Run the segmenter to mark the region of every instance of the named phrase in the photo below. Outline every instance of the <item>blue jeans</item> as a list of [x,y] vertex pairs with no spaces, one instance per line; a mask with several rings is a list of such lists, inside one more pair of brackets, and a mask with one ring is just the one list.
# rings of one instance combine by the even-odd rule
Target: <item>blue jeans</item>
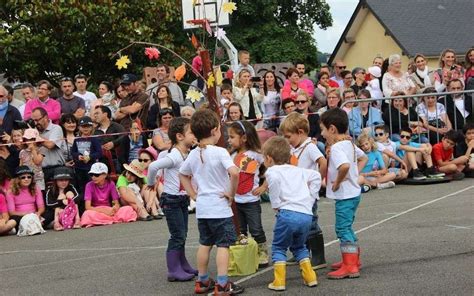
[[335,210],[336,216],[336,224],[335,228],[337,236],[342,244],[347,243],[356,243],[358,239],[352,227],[355,219],[355,214],[359,204],[361,196],[360,195],[353,198],[341,200],[336,200]]
[[180,251],[184,250],[188,229],[188,213],[189,197],[186,195],[171,195],[166,193],[162,193],[160,200],[160,205],[166,217],[167,225],[171,236],[168,243],[167,251],[175,250]]
[[289,248],[295,258],[298,262],[305,258],[309,258],[309,252],[305,244],[310,230],[313,215],[310,215],[289,210],[281,209],[276,217],[276,223],[274,229],[274,236],[272,244],[272,262],[285,261],[287,260],[286,252]]

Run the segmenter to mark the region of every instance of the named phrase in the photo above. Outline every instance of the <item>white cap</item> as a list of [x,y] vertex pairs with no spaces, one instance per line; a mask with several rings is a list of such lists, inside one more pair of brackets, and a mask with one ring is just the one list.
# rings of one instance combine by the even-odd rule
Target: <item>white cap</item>
[[377,78],[380,78],[381,76],[381,71],[380,67],[376,66],[373,66],[368,68],[368,72],[372,75]]
[[100,162],[95,162],[91,167],[89,174],[107,174],[108,172],[108,168],[105,164]]

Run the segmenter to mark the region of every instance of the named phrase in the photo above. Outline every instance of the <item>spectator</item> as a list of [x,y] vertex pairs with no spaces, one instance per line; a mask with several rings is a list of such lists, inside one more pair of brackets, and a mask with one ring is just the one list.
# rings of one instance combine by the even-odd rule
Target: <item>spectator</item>
[[[472,98],[473,94],[464,94],[459,94],[446,95],[445,100],[441,99],[441,102],[444,106],[450,122],[455,130],[462,130],[465,123],[474,121],[473,108],[473,100]],[[461,79],[453,79],[447,83],[448,92],[459,92],[464,90],[464,86]]]
[[52,86],[49,82],[45,80],[40,80],[37,85],[37,92],[38,98],[33,99],[28,101],[25,106],[25,110],[24,117],[25,120],[32,118],[32,111],[36,108],[41,107],[46,112],[49,119],[54,123],[58,123],[61,115],[61,108],[60,103],[50,97]]
[[14,90],[12,86],[8,85],[3,85],[3,86],[7,91],[7,97],[9,105],[10,105],[18,109],[23,103],[23,102],[19,100],[14,97]]
[[15,169],[19,164],[19,153],[20,149],[15,145],[13,145],[9,144],[11,138],[8,134],[4,133],[5,134],[1,137],[2,141],[0,144],[0,160],[2,160],[5,164],[8,171],[10,175],[14,175]]
[[392,54],[389,58],[389,67],[387,72],[383,75],[382,84],[382,89],[385,97],[392,97],[394,93],[398,91],[402,91],[408,95],[416,93],[416,89],[415,85],[408,75],[401,70],[402,66],[401,61],[401,57],[397,54]]
[[346,67],[345,63],[341,60],[336,60],[333,66],[334,72],[334,74],[330,79],[338,83],[339,86],[343,85],[343,79],[342,74],[341,76],[342,71],[346,69]]
[[4,86],[0,85],[0,136],[4,136],[4,133],[10,134],[13,128],[13,123],[17,120],[21,121],[22,119],[21,115],[17,108],[10,104],[8,100],[8,91]]
[[239,103],[235,102],[234,102],[229,105],[229,109],[228,114],[226,121],[235,121],[244,120],[242,107],[241,107]]
[[[344,90],[342,97],[341,106],[343,102],[350,101],[357,99],[356,98],[356,94],[352,88],[351,88]],[[342,108],[348,115],[356,103],[354,103],[354,102],[350,103],[346,103]]]
[[360,67],[357,67],[352,70],[352,74],[354,81],[354,82],[351,87],[356,92],[354,93],[358,94],[360,90],[365,89],[368,85],[366,81],[365,80],[365,73],[366,73],[365,69]]
[[118,157],[120,164],[124,165],[123,164],[131,162],[133,160],[138,158],[138,151],[143,148],[147,148],[149,146],[147,137],[140,123],[136,121],[133,121],[128,136],[123,137],[122,143],[121,143]]
[[150,109],[148,117],[147,128],[151,130],[157,128],[157,121],[160,111],[164,109],[169,109],[173,110],[174,117],[180,117],[180,105],[176,102],[172,100],[171,94],[169,89],[166,85],[162,85],[158,87],[156,95],[156,101]]
[[416,87],[417,93],[421,93],[424,88],[434,86],[437,92],[441,92],[445,89],[445,85],[441,83],[435,79],[435,71],[428,68],[426,58],[423,54],[416,54],[414,60],[416,67],[416,69],[410,76]]
[[[319,77],[320,73],[327,73],[329,78],[331,73],[328,65],[322,65],[320,68],[319,74],[318,72],[317,74],[317,78],[319,83]],[[333,80],[329,79],[328,82],[329,87],[334,88],[338,88],[339,86],[339,84]]]
[[35,98],[36,94],[35,88],[32,84],[28,83],[26,83],[21,86],[21,90],[23,98],[24,98],[24,102],[18,109],[22,117],[23,118],[24,118],[25,108],[27,102]]
[[112,118],[115,119],[115,115],[122,100],[124,100],[128,95],[127,91],[125,89],[122,85],[118,85],[115,89],[116,104],[116,108],[112,113]]
[[115,118],[126,130],[130,130],[131,126],[133,120],[139,119],[142,126],[147,123],[147,119],[149,107],[150,102],[147,95],[143,92],[139,90],[137,82],[138,78],[133,74],[124,74],[122,78],[121,85],[126,90],[128,94],[126,98],[121,101],[118,109],[115,114]]
[[239,72],[238,77],[233,90],[234,101],[241,105],[245,119],[260,119],[262,116],[258,104],[262,100],[263,96],[262,93],[257,92],[257,91],[252,85],[250,78],[250,73],[247,69],[243,69]]
[[464,76],[464,70],[457,62],[456,58],[456,54],[453,49],[446,49],[440,54],[439,65],[440,69],[437,69],[434,75],[436,80],[442,84],[444,84],[440,88],[440,90],[444,90],[447,86],[450,80],[455,79],[462,79]]
[[31,119],[36,123],[36,128],[39,132],[39,138],[40,152],[44,157],[42,165],[45,181],[47,183],[52,179],[55,168],[65,165],[65,159],[61,147],[63,140],[63,133],[61,127],[53,123],[49,118],[47,111],[41,107],[36,107],[31,114]]
[[343,84],[342,84],[339,89],[342,94],[345,89],[351,88],[352,82],[353,82],[353,78],[351,72],[347,70],[345,70],[341,72],[341,74],[343,78]]
[[91,105],[93,101],[97,99],[96,95],[93,93],[89,91],[87,91],[87,82],[88,84],[87,78],[88,77],[83,74],[77,74],[74,78],[75,85],[76,87],[76,91],[72,94],[75,96],[79,97],[83,99],[85,103],[85,115],[89,115],[91,111]]
[[2,191],[5,193],[7,193],[9,191],[10,187],[10,182],[11,176],[15,173],[11,174],[9,169],[8,168],[7,164],[4,160],[0,158],[0,191]]
[[464,137],[464,141],[461,141],[456,144],[456,149],[454,154],[456,158],[464,155],[468,160],[464,171],[466,175],[473,176],[474,168],[474,122],[469,122],[464,125],[463,129]]
[[451,130],[444,134],[441,141],[433,146],[432,153],[433,163],[437,166],[439,171],[452,176],[453,180],[460,180],[464,178],[464,174],[462,172],[464,169],[468,160],[467,155],[462,155],[456,158],[453,158],[453,152],[459,137],[458,132]]
[[301,92],[305,92],[307,94],[311,91],[308,89],[308,85],[301,80],[300,81],[300,76],[298,70],[295,68],[289,68],[286,73],[286,77],[287,79],[284,84],[283,88],[281,90],[281,97],[282,99],[291,98],[294,100]]
[[159,118],[158,121],[159,127],[154,130],[152,140],[154,147],[159,151],[167,150],[171,148],[171,142],[168,136],[168,131],[171,120],[174,118],[174,114],[172,110],[168,108],[160,110]]
[[451,123],[446,113],[446,110],[443,104],[437,102],[437,96],[435,95],[436,91],[434,87],[430,87],[423,90],[422,94],[432,94],[426,96],[422,98],[422,102],[417,105],[416,110],[417,114],[421,119],[423,123],[424,128],[428,129],[429,133],[429,139],[431,144],[433,145],[439,142],[441,138],[439,135],[443,135],[453,128],[452,127]]
[[314,96],[316,100],[315,105],[318,107],[326,106],[327,102],[327,98],[326,98],[328,90],[331,89],[329,76],[329,74],[325,72],[320,72],[318,76],[318,83],[316,87],[314,92]]
[[196,111],[193,107],[189,106],[183,106],[185,107],[181,108],[180,113],[181,117],[182,117],[186,118],[191,119],[192,116]]
[[470,48],[467,52],[465,58],[465,62],[466,70],[464,78],[465,80],[466,90],[467,88],[467,86],[471,83],[469,82],[470,80],[472,85],[472,83],[474,76],[474,48]]
[[158,155],[158,153],[154,147],[150,146],[149,147],[145,149],[141,149],[139,152],[139,156],[138,160],[143,166],[143,173],[146,177],[148,174],[148,169],[150,164],[157,159]]
[[287,115],[296,110],[296,108],[295,101],[289,98],[288,99],[284,99],[282,102],[282,108],[284,115]]
[[[399,98],[397,99],[392,99],[390,107],[386,108],[382,116],[383,120],[390,128],[391,137],[393,141],[399,141],[400,139],[399,133],[402,129],[413,128],[415,129],[415,133],[420,134],[423,130],[423,125],[421,120],[419,120],[418,115],[412,107],[407,107],[407,98]],[[397,96],[403,96],[406,94],[402,92],[395,92],[394,95]],[[421,141],[424,143],[426,141]]]
[[250,64],[250,53],[246,50],[240,50],[238,53],[239,64],[233,69],[234,73],[234,76],[239,76],[241,70],[245,69],[246,70],[250,72],[251,77],[255,77],[255,71],[251,65]]
[[327,105],[324,107],[318,110],[318,114],[321,115],[325,112],[330,109],[339,108],[341,105],[342,104],[340,95],[338,89],[329,89],[327,95]]
[[161,64],[156,67],[157,71],[157,81],[148,86],[145,92],[149,95],[150,107],[157,102],[156,97],[157,99],[157,92],[160,86],[164,86],[168,87],[169,93],[173,101],[179,104],[179,106],[184,106],[184,102],[185,103],[182,91],[178,84],[170,80],[170,69],[166,64]]
[[[321,131],[319,123],[319,118],[320,118],[319,114],[311,113],[309,111],[310,101],[307,95],[303,93],[299,95],[295,101],[296,105],[296,111],[304,115],[307,119],[309,123],[309,128],[308,137],[315,139],[320,138]],[[317,146],[323,154],[325,150],[323,142],[317,142]]]
[[384,60],[382,56],[376,56],[373,60],[372,66],[378,66],[379,68],[383,68],[382,67]]
[[[359,102],[357,107],[353,108],[349,115],[349,132],[353,137],[357,137],[363,132],[370,134],[375,126],[384,124],[381,114],[380,110],[371,106],[369,102]],[[370,92],[364,89],[359,92],[358,99],[370,99]]]
[[70,113],[74,115],[78,120],[84,116],[86,111],[85,109],[86,107],[84,99],[73,94],[74,90],[74,87],[72,79],[68,77],[61,78],[61,89],[64,95],[57,100],[61,106],[61,114],[66,114]]
[[306,87],[307,93],[310,98],[312,98],[314,94],[314,84],[309,78],[305,76],[305,65],[302,61],[299,61],[295,62],[295,67],[297,70],[298,71],[301,83],[302,84],[306,85]]
[[[263,77],[263,91],[264,95],[262,103],[263,111],[265,120],[263,125],[265,129],[276,131],[280,123],[279,114],[281,102],[280,95],[280,86],[273,71],[267,71]],[[301,67],[301,63],[297,65]],[[303,73],[304,71],[304,63],[303,65]]]
[[35,142],[39,137],[39,132],[35,129],[26,129],[23,136],[24,148],[20,151],[19,156],[20,162],[20,166],[27,166],[31,168],[34,173],[34,180],[38,187],[43,191],[46,189],[45,186],[44,174],[42,168],[42,163],[44,156],[40,152],[36,143]]
[[63,140],[61,143],[60,148],[62,152],[65,161],[65,165],[71,168],[74,164],[71,151],[74,140],[78,131],[78,122],[73,114],[65,114],[61,117],[60,124],[61,128],[63,132]]
[[[366,88],[370,93],[372,98],[378,99],[379,100],[373,103],[376,107],[381,108],[382,102],[383,94],[380,87],[380,82],[379,78],[381,77],[381,69],[377,66],[373,66],[368,68],[369,82]],[[358,91],[355,92],[358,93]]]
[[95,111],[97,106],[101,106],[102,105],[108,107],[111,111],[112,114],[116,112],[119,106],[116,97],[113,86],[110,82],[106,81],[101,81],[98,88],[99,98],[95,100],[91,103],[91,112],[90,110],[91,116]]
[[10,218],[6,201],[6,198],[3,192],[4,191],[0,191],[0,236],[9,234],[9,232],[13,230],[17,224],[16,220],[10,219]]

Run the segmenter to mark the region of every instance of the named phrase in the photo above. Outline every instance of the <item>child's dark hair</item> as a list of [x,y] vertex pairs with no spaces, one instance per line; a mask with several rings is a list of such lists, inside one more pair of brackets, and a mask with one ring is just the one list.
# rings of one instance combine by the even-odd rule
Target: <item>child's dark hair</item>
[[213,129],[219,127],[219,117],[214,111],[207,109],[204,110],[200,110],[193,114],[191,118],[191,129],[197,140],[202,140],[202,139],[210,137]]
[[[122,173],[120,174],[126,178],[126,176],[127,172],[136,177],[136,181],[135,182],[139,188],[142,188],[144,184],[145,186],[144,179],[139,177],[132,172],[125,169],[124,169]],[[109,177],[109,175],[106,176]],[[109,180],[108,177],[107,180]]]
[[377,126],[373,129],[376,130],[380,130],[380,129],[384,131],[384,133],[389,134],[390,134],[390,127],[386,125],[381,125]]
[[191,121],[189,118],[179,117],[171,120],[168,132],[169,139],[170,139],[173,145],[177,145],[177,139],[176,135],[179,133],[183,135],[184,135],[185,132],[188,125],[190,125]]
[[256,130],[253,124],[247,121],[235,121],[230,124],[229,129],[231,129],[241,137],[246,136],[245,148],[252,151],[260,152],[261,148],[261,143]]
[[458,142],[459,137],[459,133],[457,131],[453,130],[449,130],[443,137],[445,139],[450,140],[456,143]]
[[339,134],[344,134],[347,132],[348,128],[348,117],[346,112],[339,108],[333,108],[335,109],[330,109],[324,112],[321,117],[320,121],[327,129],[332,125],[336,128]]
[[232,89],[232,85],[226,84],[223,83],[221,86],[220,91],[221,95],[224,90],[228,90],[232,92],[233,88]]
[[474,129],[474,122],[466,122],[463,128],[463,133],[464,135],[469,131],[467,130],[471,130]]
[[411,135],[412,134],[412,130],[408,127],[403,127],[400,129],[400,133],[403,132],[405,132]]
[[263,154],[272,158],[276,165],[280,165],[289,163],[291,155],[291,148],[287,140],[280,136],[276,136],[266,141],[263,147]]

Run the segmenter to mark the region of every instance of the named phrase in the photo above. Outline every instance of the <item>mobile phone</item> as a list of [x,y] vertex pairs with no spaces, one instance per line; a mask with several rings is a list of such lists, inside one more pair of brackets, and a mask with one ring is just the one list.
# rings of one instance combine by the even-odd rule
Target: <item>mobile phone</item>
[[255,83],[256,82],[260,82],[261,81],[261,77],[251,77],[250,81]]

